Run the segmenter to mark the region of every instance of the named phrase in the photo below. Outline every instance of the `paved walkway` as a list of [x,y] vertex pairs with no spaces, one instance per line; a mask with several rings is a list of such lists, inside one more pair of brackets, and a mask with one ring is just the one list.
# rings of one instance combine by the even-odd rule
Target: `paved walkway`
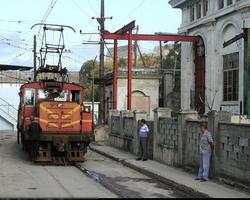
[[184,171],[184,170],[167,166],[156,161],[151,160],[145,161],[136,161],[136,156],[132,154],[118,149],[110,146],[91,144],[91,149],[99,153],[117,161],[142,173],[164,182],[164,183],[173,185],[179,189],[187,191],[194,192],[200,197],[223,198],[250,198],[250,194],[243,192],[229,186],[217,183],[210,180],[207,182],[194,181],[195,176]]

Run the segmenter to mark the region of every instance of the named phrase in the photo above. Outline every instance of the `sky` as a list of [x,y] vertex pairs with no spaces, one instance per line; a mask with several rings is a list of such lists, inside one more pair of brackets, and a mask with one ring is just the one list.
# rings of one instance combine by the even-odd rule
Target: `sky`
[[[72,71],[79,71],[83,62],[90,59],[94,59],[99,53],[99,45],[93,44],[85,44],[91,41],[99,41],[99,34],[86,34],[89,33],[98,33],[98,22],[91,17],[100,17],[100,0],[9,0],[7,1],[1,0],[0,25],[0,64],[8,64],[29,66],[33,66],[33,36],[37,34],[37,39],[38,47],[37,52],[39,52],[43,32],[39,25],[31,29],[32,25],[44,21],[44,23],[59,24],[71,26],[75,29],[75,33],[69,29],[65,29],[64,33],[65,41],[65,47],[68,51],[64,53],[62,58],[63,66]],[[174,9],[168,4],[168,0],[105,0],[105,16],[113,18],[105,20],[105,29],[112,33],[134,19],[139,27],[139,33],[144,34],[153,34],[157,32],[177,33],[179,27],[181,22],[181,11],[178,9]],[[153,48],[159,44],[158,42],[139,42],[142,53],[148,53],[153,51]],[[54,56],[48,58],[48,62],[55,63],[58,59]],[[50,34],[51,41],[56,42],[58,35],[54,34]],[[126,42],[118,42],[118,45],[126,45]],[[80,30],[85,33],[80,35]],[[112,47],[112,45],[107,45],[107,47]],[[106,41],[111,43],[113,41]]]

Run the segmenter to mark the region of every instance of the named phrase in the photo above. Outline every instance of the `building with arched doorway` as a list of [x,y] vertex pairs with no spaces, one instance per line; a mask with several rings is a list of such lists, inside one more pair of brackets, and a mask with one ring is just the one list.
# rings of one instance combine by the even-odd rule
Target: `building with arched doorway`
[[[153,119],[154,114],[153,110],[159,106],[159,81],[161,77],[159,74],[158,70],[154,69],[136,68],[131,69],[133,73],[132,84],[132,93],[131,110],[144,110],[147,114],[148,119]],[[121,111],[123,110],[127,110],[127,68],[118,68],[117,89],[117,110]],[[106,118],[108,118],[108,111],[113,108],[113,73],[111,72],[105,75],[106,82],[105,91],[105,106]]]
[[169,3],[173,8],[178,8],[182,10],[182,21],[179,30],[180,34],[199,36],[200,40],[196,45],[189,43],[182,43],[181,73],[181,108],[184,110],[195,109],[201,114],[207,113],[210,109],[215,110],[223,110],[230,111],[237,114],[245,114],[246,96],[244,99],[246,85],[244,78],[244,41],[243,37],[236,40],[230,45],[223,48],[223,44],[236,36],[242,34],[244,29],[250,28],[250,0],[170,0]]

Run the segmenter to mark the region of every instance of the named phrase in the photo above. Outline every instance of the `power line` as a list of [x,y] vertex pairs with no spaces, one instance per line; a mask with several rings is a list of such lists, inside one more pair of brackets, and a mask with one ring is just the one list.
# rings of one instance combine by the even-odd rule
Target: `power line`
[[48,17],[54,7],[57,2],[57,0],[53,1],[55,0],[52,0],[51,5],[51,7],[50,5],[48,9],[50,10],[46,13],[48,14],[45,14],[44,19],[43,17],[42,23],[44,23]]
[[24,53],[20,53],[14,57],[17,57],[15,58],[20,57],[27,53],[28,52],[22,52]]
[[108,48],[106,43],[104,43],[105,46],[110,55],[111,56],[105,56],[107,57],[111,57],[113,60],[113,57],[109,49],[110,48]]
[[98,14],[98,12],[94,9],[92,4],[91,4],[89,0],[88,1],[88,3],[92,9],[95,13],[97,16]]
[[[43,17],[41,21],[41,23],[44,23],[53,9],[58,0],[52,0],[50,4]],[[40,40],[40,32],[42,27],[40,26],[38,33],[38,36]]]
[[25,24],[30,24],[34,22],[37,22],[37,20],[10,20],[0,19],[0,22],[12,23]]
[[114,28],[111,30],[113,31],[117,29],[125,20],[135,12],[138,8],[142,6],[142,5],[145,1],[146,0],[142,0],[128,15]]
[[[30,46],[30,44],[23,41],[27,41],[24,39],[18,39],[18,38],[14,40],[15,39],[10,39],[0,35],[1,39],[0,37],[1,42],[2,40],[4,44],[5,43],[11,46],[14,46],[15,45],[16,48],[17,45],[16,44],[13,44],[13,42],[17,43],[21,44],[20,43],[25,46]],[[22,47],[17,47],[20,48]]]
[[12,47],[24,50],[28,51],[32,51],[32,48],[26,48],[13,44],[9,42],[2,41],[2,43],[4,43]]
[[26,46],[30,46],[30,43],[27,43],[28,41],[24,39],[14,38],[15,39],[10,39],[0,35],[0,37],[3,39],[0,39],[1,40],[11,41],[17,43],[21,43]]
[[82,57],[82,56],[72,51],[70,52],[79,58],[77,59],[81,59],[86,60],[87,58],[86,57]]
[[72,0],[72,1],[77,8],[81,11],[82,11],[83,14],[90,18],[91,17],[86,11],[81,8],[81,6],[79,6],[78,2],[77,4],[75,0]]
[[73,61],[75,63],[81,63],[82,64],[84,62],[76,59],[74,59],[68,56],[62,56],[64,59]]
[[95,25],[91,24],[92,20],[92,17],[83,27],[82,29],[84,29],[88,27],[89,25],[90,24],[92,25],[90,26],[97,27]]

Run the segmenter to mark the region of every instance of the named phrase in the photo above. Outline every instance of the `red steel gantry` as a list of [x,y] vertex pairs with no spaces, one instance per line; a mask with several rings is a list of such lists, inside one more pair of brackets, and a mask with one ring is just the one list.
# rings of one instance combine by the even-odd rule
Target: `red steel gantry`
[[126,25],[117,31],[113,33],[108,33],[106,32],[102,34],[102,38],[105,39],[110,39],[114,40],[114,48],[113,69],[113,109],[117,109],[117,73],[118,75],[117,68],[117,56],[118,40],[127,40],[128,42],[128,71],[127,80],[128,78],[127,87],[127,110],[131,110],[131,106],[132,80],[132,42],[133,40],[154,41],[166,41],[187,42],[191,42],[195,43],[199,41],[199,37],[197,36],[188,36],[172,34],[162,34],[158,35],[142,34],[132,34],[132,31],[135,26],[135,21],[132,21],[132,22]]

